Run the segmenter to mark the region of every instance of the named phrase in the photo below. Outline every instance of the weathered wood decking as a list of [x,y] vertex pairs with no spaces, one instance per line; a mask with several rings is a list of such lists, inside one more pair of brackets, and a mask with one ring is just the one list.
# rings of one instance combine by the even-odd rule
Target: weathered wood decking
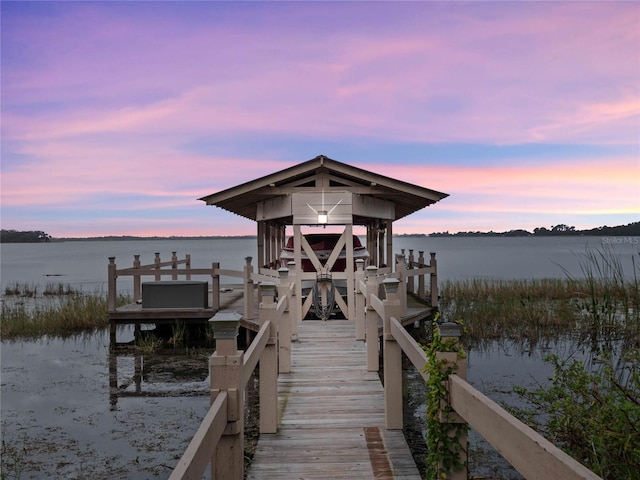
[[419,474],[401,430],[386,430],[384,426],[384,391],[377,372],[367,372],[365,343],[354,339],[354,322],[337,320],[325,322],[308,320],[300,323],[297,342],[292,343],[292,373],[279,375],[278,381],[280,413],[280,428],[277,434],[261,434],[252,464],[248,472],[248,480],[277,479],[339,479],[343,478],[420,479]]

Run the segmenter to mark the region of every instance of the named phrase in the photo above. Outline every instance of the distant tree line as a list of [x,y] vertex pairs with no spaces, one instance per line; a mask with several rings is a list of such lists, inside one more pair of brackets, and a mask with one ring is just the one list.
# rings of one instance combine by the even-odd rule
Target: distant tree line
[[482,236],[505,236],[509,237],[534,236],[640,236],[640,222],[634,222],[626,225],[610,227],[608,226],[597,227],[592,229],[578,230],[573,226],[562,224],[552,226],[549,230],[545,227],[540,227],[536,228],[531,232],[521,229],[512,230],[504,232],[497,232],[491,231],[487,232],[473,231],[466,231],[454,233],[449,233],[448,231],[429,234],[430,237],[440,237],[459,236],[463,237]]
[[43,231],[26,231],[8,230],[2,229],[0,232],[0,243],[32,243],[47,242],[51,241],[51,236]]

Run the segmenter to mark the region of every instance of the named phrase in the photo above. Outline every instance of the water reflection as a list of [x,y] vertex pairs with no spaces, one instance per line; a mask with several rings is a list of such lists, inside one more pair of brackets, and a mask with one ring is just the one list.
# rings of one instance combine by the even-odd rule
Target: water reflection
[[[131,333],[131,327],[118,332],[119,343],[111,340],[108,359],[109,371],[109,401],[112,409],[116,409],[119,398],[134,397],[204,396],[209,394],[209,374],[208,359],[213,351],[211,347],[203,349],[200,343],[188,342],[178,347],[170,348],[160,348],[167,339],[161,337],[162,331],[144,329],[139,325],[135,325]],[[137,342],[145,338],[154,338],[153,348],[141,346]]]
[[188,353],[180,355],[170,354],[157,354],[131,353],[112,351],[109,354],[109,399],[111,407],[115,409],[119,398],[133,397],[188,396],[208,395],[208,353]]
[[[162,355],[123,353],[117,356],[109,353],[109,332],[101,331],[94,334],[63,339],[47,337],[33,341],[3,341],[1,350],[2,360],[2,387],[1,434],[4,447],[2,471],[10,479],[14,473],[22,480],[48,478],[99,478],[143,480],[154,478],[166,478],[188,444],[208,409],[208,352],[174,352]],[[133,328],[118,331],[125,338],[133,338]]]

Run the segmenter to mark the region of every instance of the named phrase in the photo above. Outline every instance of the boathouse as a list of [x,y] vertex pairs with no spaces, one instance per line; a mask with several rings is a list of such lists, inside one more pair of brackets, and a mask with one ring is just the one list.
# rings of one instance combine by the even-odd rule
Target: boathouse
[[[333,284],[329,297],[334,298],[346,318],[354,318],[354,259],[353,226],[366,226],[366,247],[369,253],[369,263],[381,269],[393,267],[393,223],[448,196],[441,192],[395,179],[336,161],[320,154],[311,160],[249,182],[199,198],[208,205],[212,205],[257,222],[257,263],[260,268],[273,269],[286,266],[278,263],[280,253],[285,245],[286,226],[293,226],[294,268],[300,268],[303,255],[310,259],[316,272],[299,272],[296,276],[297,299],[301,302],[298,308],[304,318],[313,303],[312,296],[302,296],[302,283],[329,279],[346,285],[341,294]],[[328,226],[343,226],[343,235],[328,258],[321,261],[306,241],[302,231],[303,226]],[[330,268],[342,249],[346,251],[346,264],[351,266],[342,272],[332,272]]]

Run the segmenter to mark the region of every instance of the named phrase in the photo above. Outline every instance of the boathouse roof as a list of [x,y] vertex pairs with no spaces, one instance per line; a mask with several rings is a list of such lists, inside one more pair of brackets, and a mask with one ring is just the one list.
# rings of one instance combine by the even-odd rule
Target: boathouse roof
[[[261,220],[259,206],[290,194],[304,191],[345,190],[357,195],[366,196],[371,199],[393,204],[394,208],[390,220],[394,221],[411,214],[448,196],[447,194],[358,168],[329,158],[322,154],[310,160],[269,175],[199,198],[208,205],[214,205],[228,211],[255,221]],[[288,215],[284,212],[281,220],[286,222]],[[354,218],[354,223],[360,223]]]

